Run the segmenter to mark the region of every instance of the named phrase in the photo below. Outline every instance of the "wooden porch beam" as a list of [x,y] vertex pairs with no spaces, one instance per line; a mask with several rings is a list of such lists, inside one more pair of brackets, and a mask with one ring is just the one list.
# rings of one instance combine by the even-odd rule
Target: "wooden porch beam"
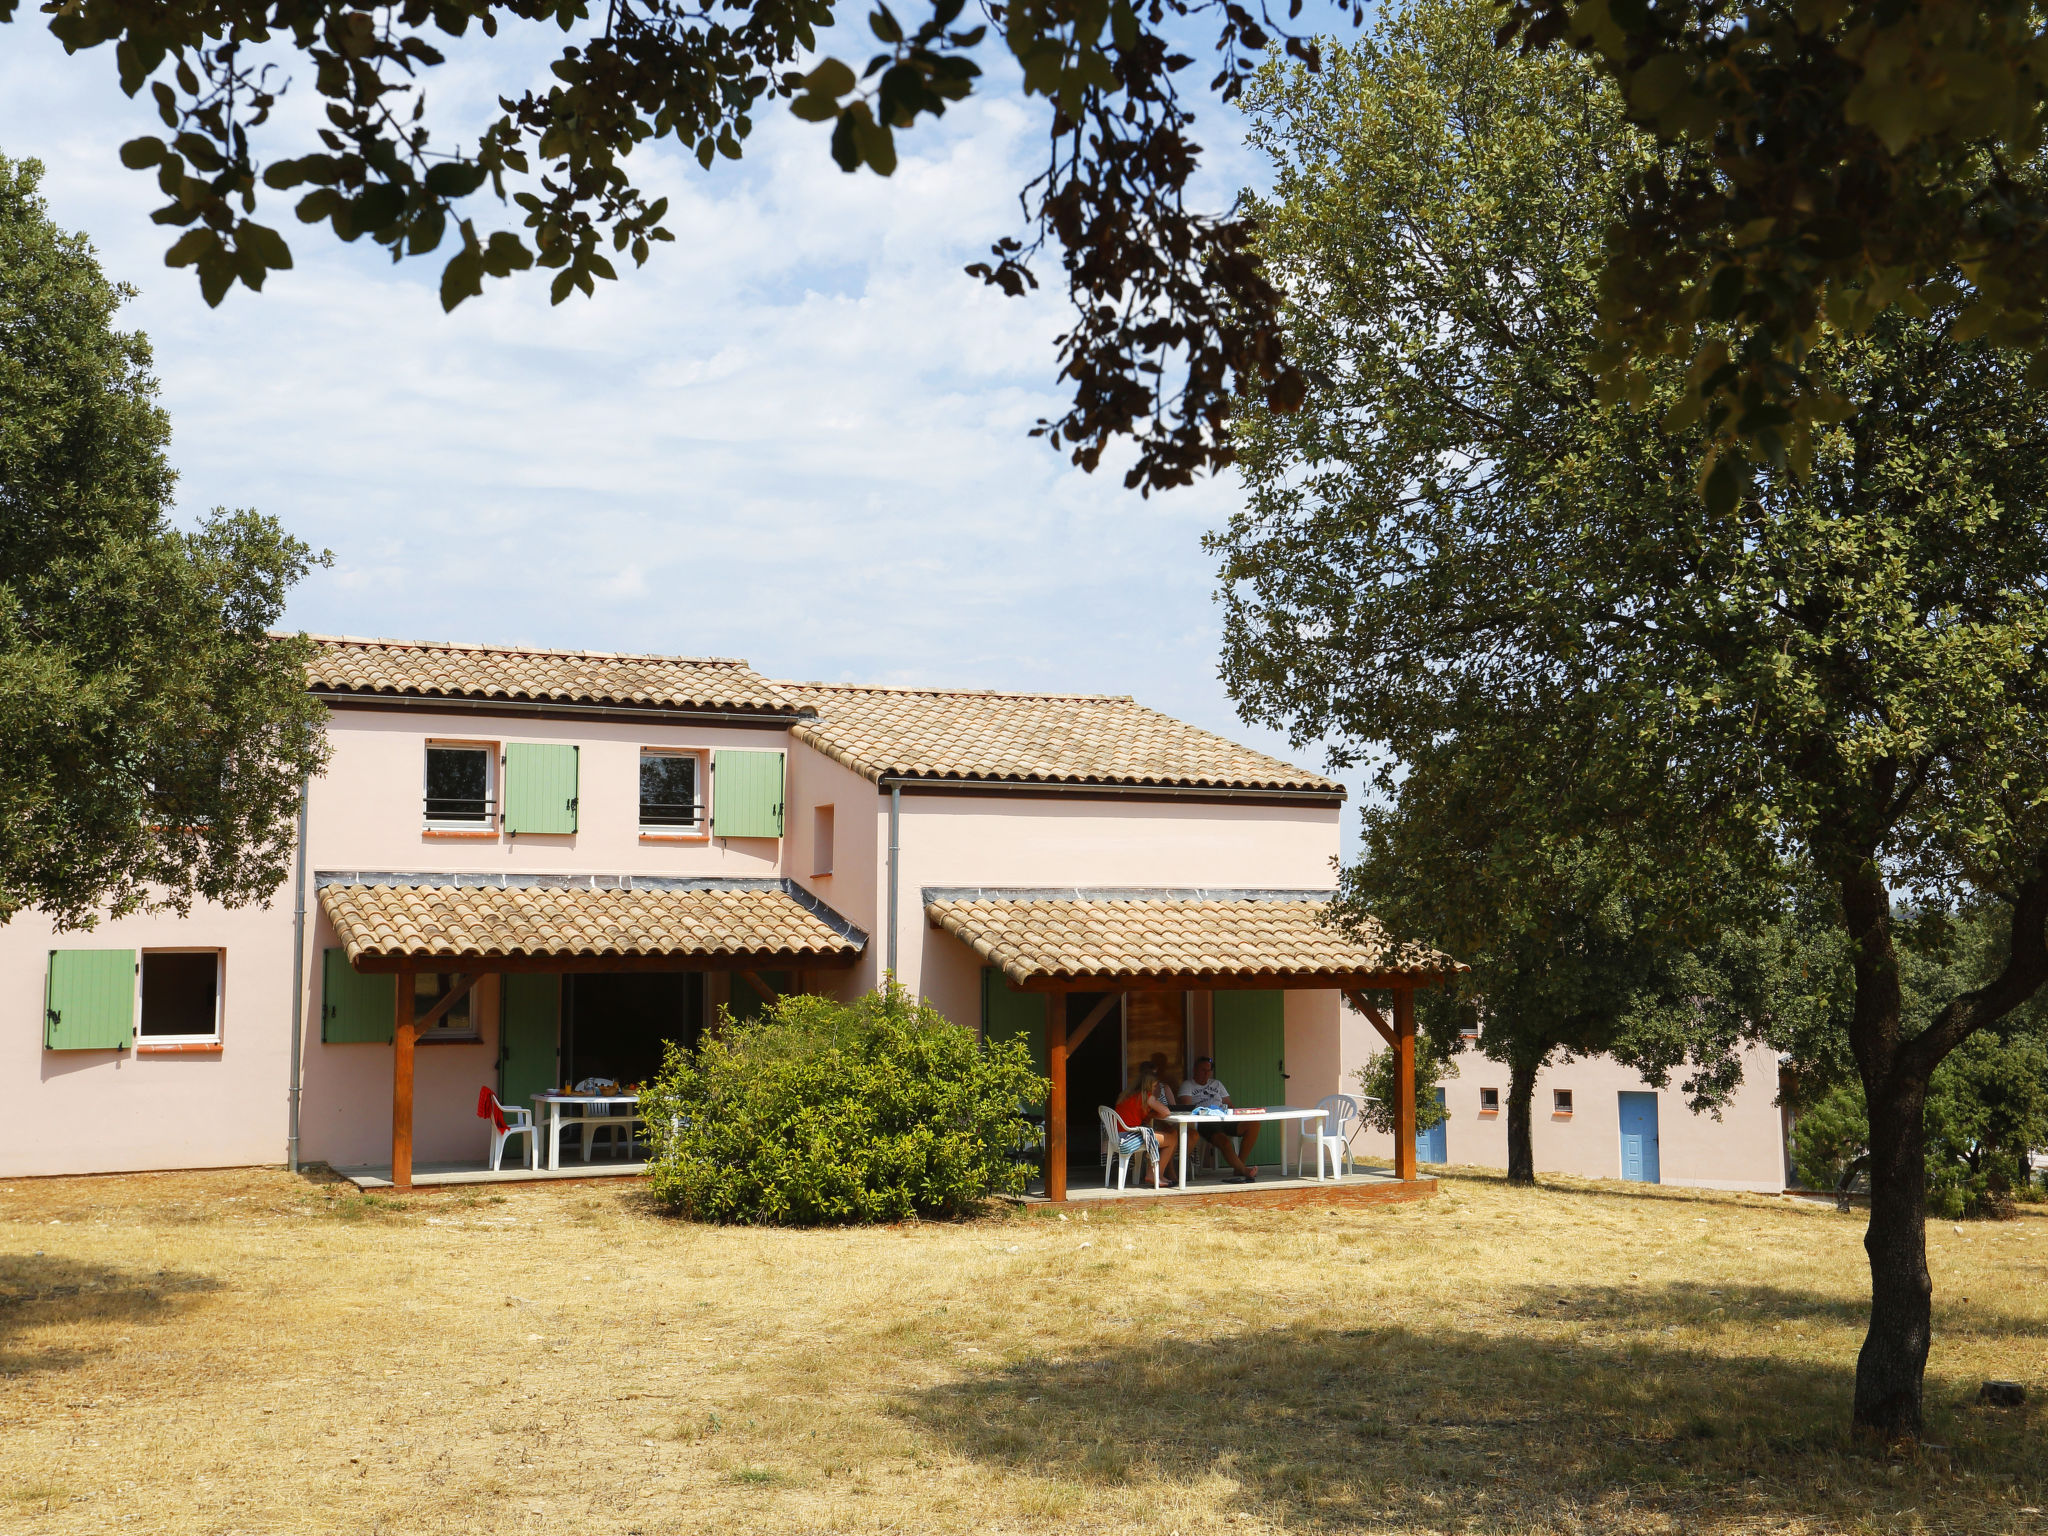
[[1046,1036],[1048,1071],[1051,1085],[1047,1105],[1047,1195],[1050,1202],[1064,1202],[1067,1198],[1067,1079],[1068,1047],[1066,1021],[1066,1001],[1063,995],[1047,998]]
[[1094,1029],[1107,1015],[1111,1009],[1119,1005],[1122,1000],[1122,993],[1113,993],[1100,1000],[1068,1037],[1066,1047],[1069,1054],[1078,1049]]
[[1395,1033],[1381,1013],[1367,999],[1361,989],[1346,989],[1342,994],[1351,1005],[1369,1020],[1389,1046],[1396,1045]]
[[1417,1176],[1415,1057],[1416,1033],[1414,989],[1411,985],[1394,989],[1394,1014],[1396,1062],[1394,1154],[1396,1178],[1402,1181],[1413,1181]]
[[732,972],[759,968],[818,970],[850,968],[862,958],[859,951],[827,954],[791,952],[734,956],[661,955],[472,955],[437,957],[370,955],[352,962],[352,968],[360,974],[396,974],[402,969],[459,971],[480,967],[492,973],[534,973],[555,974],[673,972]]
[[778,1001],[780,995],[767,985],[755,971],[742,969],[735,972],[736,976],[742,980],[765,1002],[772,1005]]
[[397,973],[394,1031],[394,1073],[392,1151],[392,1187],[398,1191],[408,1191],[412,1185],[414,1098],[414,1055],[417,1033],[413,971],[407,967]]
[[460,977],[457,984],[448,995],[439,1000],[428,1013],[418,1018],[415,1025],[416,1033],[432,1029],[447,1013],[481,981],[486,972],[471,972]]
[[1020,991],[1046,993],[1103,991],[1154,992],[1258,990],[1322,990],[1382,989],[1440,985],[1446,977],[1437,973],[1362,973],[1335,975],[1317,975],[1280,972],[1215,976],[1196,973],[1140,976],[1106,974],[1087,976],[1035,976],[1014,986]]

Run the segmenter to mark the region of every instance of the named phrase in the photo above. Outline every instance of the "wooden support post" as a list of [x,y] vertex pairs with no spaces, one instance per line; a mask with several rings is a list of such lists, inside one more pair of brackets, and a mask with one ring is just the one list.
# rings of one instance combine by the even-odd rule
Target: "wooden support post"
[[1412,1181],[1417,1177],[1417,1140],[1415,1072],[1416,1027],[1413,986],[1397,987],[1394,992],[1394,1024],[1396,1061],[1395,1112],[1395,1168],[1397,1180]]
[[1050,1090],[1047,1106],[1047,1194],[1050,1201],[1063,1202],[1067,1199],[1067,1066],[1068,1053],[1066,996],[1057,992],[1047,994],[1046,1040]]
[[395,1190],[409,1190],[412,1185],[413,1142],[414,1058],[416,1038],[414,974],[411,969],[402,967],[395,976],[397,994],[394,1029],[394,1076],[392,1154],[392,1183]]

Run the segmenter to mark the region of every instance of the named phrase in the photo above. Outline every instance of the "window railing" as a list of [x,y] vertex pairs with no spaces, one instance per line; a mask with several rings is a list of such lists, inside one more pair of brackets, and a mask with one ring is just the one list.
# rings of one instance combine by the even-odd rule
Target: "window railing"
[[657,802],[644,800],[640,801],[640,824],[644,827],[695,827],[701,823],[703,808],[701,802]]
[[424,815],[427,822],[438,825],[460,825],[489,826],[494,819],[495,802],[487,798],[447,797],[426,796],[424,800]]

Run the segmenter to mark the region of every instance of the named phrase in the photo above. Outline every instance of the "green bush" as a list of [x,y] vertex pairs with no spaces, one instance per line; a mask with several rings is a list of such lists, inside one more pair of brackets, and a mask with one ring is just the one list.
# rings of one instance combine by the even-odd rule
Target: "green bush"
[[1042,1105],[1048,1091],[1020,1038],[986,1045],[895,985],[849,1003],[811,996],[784,996],[758,1018],[723,1023],[694,1053],[670,1047],[661,1074],[642,1098],[653,1146],[648,1182],[656,1199],[682,1215],[708,1221],[800,1225],[872,1222],[970,1213],[992,1195],[1022,1193],[1029,1169],[1008,1155],[1021,1139],[1020,1107]]
[[[1397,1129],[1393,1107],[1398,1097],[1398,1057],[1392,1049],[1376,1052],[1353,1074],[1361,1093],[1361,1120],[1370,1129],[1391,1134]],[[1415,1043],[1415,1127],[1418,1133],[1427,1131],[1448,1119],[1448,1110],[1437,1098],[1442,1083],[1459,1074],[1457,1062],[1438,1050],[1426,1036],[1418,1036]]]
[[[2020,1035],[2007,1039],[1982,1032],[1967,1039],[1934,1072],[1925,1106],[1928,1213],[1944,1219],[2008,1215],[2015,1199],[2027,1197],[2027,1150],[2048,1140],[2048,1048],[2038,1036]],[[1793,1138],[1794,1162],[1802,1184],[1817,1189],[1835,1190],[1844,1171],[1867,1150],[1868,1126],[1863,1087],[1853,1079],[1838,1086],[1797,1116]]]

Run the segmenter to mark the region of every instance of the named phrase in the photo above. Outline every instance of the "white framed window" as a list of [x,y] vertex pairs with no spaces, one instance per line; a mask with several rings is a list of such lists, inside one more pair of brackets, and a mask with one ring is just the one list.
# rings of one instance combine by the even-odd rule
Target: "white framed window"
[[1553,1093],[1553,1113],[1560,1115],[1571,1115],[1573,1111],[1573,1091],[1568,1089],[1555,1089]]
[[706,794],[709,777],[703,751],[660,748],[641,748],[639,763],[639,827],[644,836],[705,837],[708,824]]
[[424,756],[424,824],[431,830],[489,832],[495,829],[497,808],[498,760],[497,743],[428,740]]
[[217,949],[142,950],[139,967],[140,1004],[136,1038],[139,1047],[216,1045],[220,1041],[224,951]]
[[814,807],[812,854],[812,876],[828,876],[833,874],[835,830],[834,805],[825,804]]
[[1479,1109],[1482,1114],[1498,1114],[1500,1107],[1500,1095],[1498,1087],[1481,1087],[1479,1091]]
[[[479,1023],[478,986],[473,987],[428,1028],[420,1031],[419,1040],[450,1041],[475,1040],[482,1038]],[[414,977],[414,1019],[422,1019],[462,980],[458,974],[415,972]]]

